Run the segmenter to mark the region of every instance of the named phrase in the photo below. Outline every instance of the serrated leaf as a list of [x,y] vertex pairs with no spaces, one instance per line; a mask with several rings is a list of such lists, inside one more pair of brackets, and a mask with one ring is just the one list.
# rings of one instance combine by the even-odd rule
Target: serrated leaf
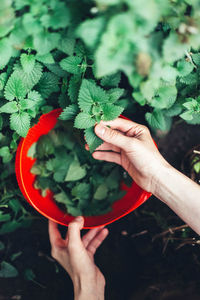
[[33,101],[36,103],[41,103],[42,102],[42,98],[40,94],[38,94],[40,93],[34,90],[33,90],[29,92],[27,98],[28,100]]
[[103,111],[103,115],[102,119],[105,121],[113,120],[115,119],[123,112],[124,108],[122,107],[110,104],[105,104],[101,106]]
[[81,73],[84,70],[81,68],[81,64],[82,60],[80,57],[75,56],[72,56],[68,57],[64,59],[60,62],[60,67],[61,65],[62,69],[68,72],[76,75]]
[[135,101],[136,101],[142,106],[144,106],[146,103],[146,101],[141,92],[134,92],[132,95]]
[[24,72],[28,73],[32,72],[35,65],[35,56],[33,55],[28,55],[24,53],[20,56],[20,61],[23,69],[24,71]]
[[124,89],[116,88],[115,89],[111,89],[107,92],[109,96],[109,102],[112,103],[116,102],[124,93]]
[[34,35],[33,41],[34,47],[34,48],[37,52],[40,55],[44,55],[56,48],[60,38],[60,34],[51,32],[46,32],[45,31]]
[[119,84],[121,79],[121,73],[119,72],[116,73],[108,76],[103,77],[101,80],[101,85],[107,87],[118,87]]
[[78,114],[75,120],[74,125],[76,128],[80,129],[84,129],[89,128],[94,126],[96,122],[95,123],[95,119],[92,118],[90,114],[82,112]]
[[24,72],[24,71],[21,66],[16,65],[15,68],[15,72],[12,74],[15,74],[16,77],[20,78],[23,83],[23,84],[25,88],[26,92],[29,92],[39,81],[42,75],[42,72],[43,68],[41,64],[36,62],[33,69],[28,73]]
[[200,53],[194,53],[196,54],[192,54],[192,58],[195,64],[195,65],[200,66]]
[[171,118],[167,117],[165,117],[161,110],[154,110],[153,113],[147,113],[146,112],[145,117],[150,126],[154,129],[159,129],[163,131],[168,130],[171,126]]
[[66,176],[65,179],[65,181],[76,181],[81,179],[85,177],[86,175],[86,169],[80,166],[80,164],[77,160],[73,160],[75,161],[71,161],[73,162],[71,163]]
[[187,121],[189,121],[193,119],[193,116],[191,111],[186,111],[181,114],[180,115],[181,118]]
[[20,112],[22,113],[15,113],[11,115],[10,120],[10,124],[11,128],[17,132],[20,136],[24,137],[26,136],[28,131],[30,127],[30,118],[29,114],[25,112]]
[[91,128],[85,129],[84,134],[85,134],[85,138],[88,145],[91,153],[95,151],[96,148],[100,146],[103,142],[99,137],[98,138],[94,132],[94,130],[92,126]]
[[11,278],[16,277],[18,276],[18,272],[16,268],[12,265],[9,263],[5,261],[2,261],[0,265],[1,266],[0,273],[0,278]]
[[23,99],[26,95],[26,89],[21,78],[19,77],[17,73],[14,72],[10,77],[6,85],[4,94],[6,99],[11,101],[15,99]]
[[53,55],[50,53],[46,53],[48,54],[40,55],[36,55],[36,60],[38,60],[38,61],[43,63],[44,64],[54,64],[55,62]]
[[69,83],[68,94],[72,103],[76,103],[77,101],[80,88],[81,84],[82,81],[80,76],[75,75],[71,77]]
[[64,109],[62,113],[60,114],[59,119],[62,120],[66,120],[64,121],[74,119],[77,114],[79,110],[77,105],[73,104],[71,105],[70,105]]
[[59,79],[60,78],[50,72],[44,72],[37,86],[37,89],[43,98],[48,98],[53,92],[57,92],[59,89],[58,85]]
[[18,106],[16,101],[12,101],[12,102],[7,103],[4,105],[0,107],[0,112],[3,113],[14,113],[18,111],[18,109],[19,111]]
[[108,96],[105,91],[94,83],[94,82],[84,79],[80,88],[78,100],[79,107],[85,112],[89,112],[93,103],[97,102],[98,103],[103,103],[108,102],[109,97]]
[[166,62],[171,63],[172,63],[180,59],[185,55],[185,51],[187,50],[187,44],[183,43],[181,43],[179,39],[178,34],[173,31],[172,31],[167,39],[165,39],[163,46],[163,55]]

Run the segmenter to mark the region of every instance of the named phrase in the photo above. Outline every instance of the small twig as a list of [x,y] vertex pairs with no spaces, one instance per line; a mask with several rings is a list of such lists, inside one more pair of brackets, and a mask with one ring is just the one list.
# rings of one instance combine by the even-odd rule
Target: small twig
[[169,241],[169,238],[167,238],[164,245],[162,252],[162,254],[164,254],[168,245]]
[[188,51],[186,49],[185,53],[187,57],[191,63],[194,67],[196,70],[197,68],[197,67],[194,63],[192,57]]
[[152,238],[152,242],[156,239],[164,236],[169,233],[172,234],[174,234],[175,231],[177,231],[181,230],[185,228],[188,228],[188,226],[189,225],[186,224],[176,227],[169,228],[168,230],[164,231],[161,233],[156,235]]
[[198,154],[200,155],[200,151],[194,150],[193,149],[193,153]]
[[138,233],[133,234],[132,233],[131,238],[133,238],[149,233],[147,232],[149,231],[146,230],[142,231]]

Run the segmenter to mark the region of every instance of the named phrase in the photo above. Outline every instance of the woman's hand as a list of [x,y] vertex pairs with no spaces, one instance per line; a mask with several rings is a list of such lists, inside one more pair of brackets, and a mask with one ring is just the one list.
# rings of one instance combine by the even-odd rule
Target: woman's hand
[[[95,128],[95,132],[101,139],[105,141],[93,154],[94,159],[103,160],[116,163],[122,166],[129,174],[139,186],[148,191],[153,193],[155,188],[156,182],[162,167],[168,165],[168,164],[160,154],[153,141],[150,133],[147,127],[143,126],[131,121],[119,118],[112,121],[105,122],[101,121]],[[87,144],[85,149],[89,150]]]
[[80,232],[83,227],[84,221],[84,217],[77,217],[69,224],[67,233],[65,239],[62,239],[60,232],[59,232],[57,224],[52,221],[49,221],[49,233],[50,241],[52,249],[51,251],[52,257],[60,263],[63,268],[67,271],[70,276],[72,280],[74,285],[75,299],[94,300],[99,299],[104,299],[105,280],[103,275],[99,269],[94,262],[94,255],[96,251],[108,234],[108,229],[101,227],[92,229],[84,235],[81,240]]

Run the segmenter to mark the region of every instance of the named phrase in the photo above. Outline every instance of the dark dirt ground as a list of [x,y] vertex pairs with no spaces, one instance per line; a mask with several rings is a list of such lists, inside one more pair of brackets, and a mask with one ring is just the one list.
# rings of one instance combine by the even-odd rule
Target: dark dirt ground
[[[159,200],[152,196],[149,200],[135,211],[118,221],[108,226],[110,233],[107,239],[96,254],[96,262],[104,274],[107,282],[106,291],[106,299],[111,300],[171,300],[200,299],[200,246],[186,245],[177,249],[181,242],[175,241],[166,243],[161,237],[151,241],[154,236],[170,227],[182,225],[182,221],[163,204]],[[47,231],[47,222],[44,218],[40,218],[28,229],[21,229],[14,233],[3,237],[3,241],[8,245],[3,259],[9,258],[9,253],[23,251],[22,255],[17,258],[14,263],[21,275],[15,279],[0,279],[0,300],[14,299],[19,300],[56,300],[73,299],[73,289],[71,281],[67,274],[50,258],[50,248]],[[175,122],[172,129],[168,135],[155,139],[162,154],[176,168],[180,169],[181,161],[185,153],[192,147],[200,143],[200,126],[192,126],[182,123]],[[31,268],[36,275],[36,283],[24,279],[23,273],[25,268]],[[184,233],[190,238],[197,237],[193,230],[188,230]]]

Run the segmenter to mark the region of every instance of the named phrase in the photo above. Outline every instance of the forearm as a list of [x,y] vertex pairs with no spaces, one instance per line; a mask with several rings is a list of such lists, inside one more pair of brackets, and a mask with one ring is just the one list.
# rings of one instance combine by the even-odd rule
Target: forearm
[[98,286],[94,286],[90,281],[78,279],[74,282],[74,300],[104,300],[104,296],[105,286],[100,284]]
[[200,235],[200,188],[197,184],[181,173],[169,165],[167,165],[160,169],[158,176],[155,178],[154,189],[153,194],[167,205],[182,219],[195,231]]

